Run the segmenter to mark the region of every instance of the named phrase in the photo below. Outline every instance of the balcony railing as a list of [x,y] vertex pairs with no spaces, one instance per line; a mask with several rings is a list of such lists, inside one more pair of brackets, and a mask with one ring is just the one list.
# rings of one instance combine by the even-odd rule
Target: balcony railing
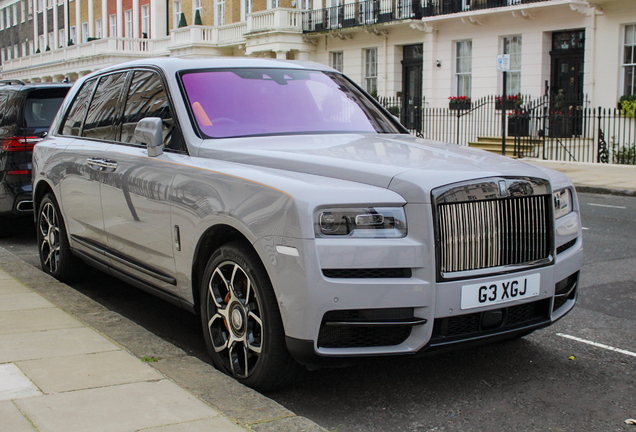
[[479,10],[519,5],[524,4],[551,1],[549,0],[368,0],[355,3],[351,3],[327,8],[303,12],[303,19],[302,24],[303,32],[315,32],[403,20],[444,15]]

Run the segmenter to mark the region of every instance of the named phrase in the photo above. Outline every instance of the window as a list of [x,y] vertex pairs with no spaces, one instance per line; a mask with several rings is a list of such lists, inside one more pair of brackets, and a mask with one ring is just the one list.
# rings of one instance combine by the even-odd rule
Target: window
[[45,43],[44,37],[43,35],[39,35],[38,40],[38,49],[41,53],[42,52],[45,50],[46,46],[44,45]]
[[73,44],[75,44],[77,39],[76,38],[76,30],[75,26],[71,26],[70,29],[70,39]]
[[16,3],[15,2],[12,6],[13,16],[13,26],[16,26],[18,23],[18,4]]
[[193,12],[193,21],[191,22],[195,23],[196,13],[198,11],[199,11],[199,15],[201,18],[202,20],[203,16],[202,5],[202,0],[194,0],[193,7],[194,5]]
[[12,57],[17,58],[19,57],[19,47],[16,43],[13,48],[14,56]]
[[23,41],[21,45],[22,57],[27,56],[27,43]]
[[96,20],[95,21],[95,37],[99,39],[103,38],[102,37],[102,22],[101,18]]
[[313,8],[313,1],[311,0],[300,0],[298,3],[298,7],[299,9],[308,10],[312,10]]
[[150,28],[149,5],[145,5],[141,7],[141,24],[142,38],[146,38],[150,37],[149,30]]
[[456,43],[456,65],[455,70],[456,92],[456,96],[464,96],[471,97],[471,86],[472,64],[472,41],[460,41]]
[[32,39],[30,42],[29,40],[29,51],[30,55],[31,55],[35,53],[34,42]]
[[62,134],[65,135],[79,136],[82,128],[82,124],[86,115],[91,96],[97,79],[92,79],[92,80],[85,82],[82,86],[71,107],[62,127]]
[[5,11],[6,10],[2,9],[0,11],[0,30],[4,30],[5,26]]
[[123,35],[127,38],[131,38],[133,37],[132,18],[132,9],[125,11],[125,35]]
[[241,0],[241,20],[245,22],[247,14],[251,14],[253,11],[253,0]]
[[84,23],[82,23],[82,41],[83,43],[88,41],[88,23],[86,22]]
[[182,8],[181,1],[174,1],[173,4],[174,19],[173,28],[176,28],[175,29],[179,27],[180,18],[182,10]]
[[11,17],[10,8],[8,7],[5,9],[4,9],[6,12],[6,28],[12,27],[11,26]]
[[370,48],[368,49],[364,49],[364,80],[363,84],[364,88],[369,94],[373,95],[377,95],[377,48]]
[[160,77],[155,73],[147,71],[136,71],[131,82],[123,117],[122,129],[120,141],[126,143],[134,143],[134,132],[138,122],[142,119],[148,117],[160,117],[163,121],[163,129],[164,147],[179,150],[183,149],[182,142],[173,131],[174,127],[174,122],[169,103]]
[[58,39],[59,47],[61,48],[65,46],[66,46],[66,34],[64,29],[59,29],[58,32]]
[[343,72],[343,53],[342,51],[339,51],[335,52],[331,52],[331,67],[335,69],[340,72]]
[[1,57],[3,62],[6,61],[7,61],[6,53],[5,48],[2,48],[1,51]]
[[32,19],[33,9],[33,1],[31,0],[27,0],[27,6],[29,17],[29,19]]
[[268,0],[268,8],[270,9],[279,8],[280,6],[280,0]]
[[120,106],[119,101],[126,79],[127,73],[123,72],[102,76],[96,89],[91,103],[81,135],[87,138],[105,140],[114,140],[116,130],[115,125]]
[[625,28],[624,53],[623,58],[623,95],[636,95],[636,25],[627,25]]
[[37,11],[39,12],[43,10],[44,9],[44,5],[43,0],[38,0],[37,7]]
[[48,42],[47,48],[51,49],[55,48],[54,43],[54,34],[51,30],[51,32],[49,32],[47,36]]
[[225,24],[225,1],[223,0],[216,0],[216,5],[215,12],[216,10],[215,19],[215,24],[220,26]]
[[510,54],[510,70],[507,74],[507,85],[506,94],[511,95],[516,95],[520,93],[521,89],[521,61],[522,57],[521,52],[521,45],[522,39],[520,35],[518,36],[503,37],[503,54]]
[[49,9],[53,7],[53,0],[47,0],[47,8]]
[[113,14],[109,16],[109,23],[110,29],[109,36],[112,37],[116,37],[117,35],[117,18],[116,14]]
[[20,13],[21,11],[21,21],[23,24],[26,20],[26,0],[21,0],[20,4],[21,8]]

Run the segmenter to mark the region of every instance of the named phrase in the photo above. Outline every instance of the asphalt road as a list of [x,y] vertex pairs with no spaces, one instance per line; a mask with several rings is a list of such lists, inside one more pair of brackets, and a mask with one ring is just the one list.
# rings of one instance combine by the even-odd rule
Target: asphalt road
[[[345,432],[400,431],[636,431],[636,427],[625,424],[627,418],[636,418],[636,198],[603,195],[580,194],[584,231],[585,262],[582,272],[579,302],[575,310],[558,323],[522,339],[487,346],[420,358],[405,357],[364,361],[352,367],[337,369],[323,369],[307,373],[295,388],[267,395],[299,415],[307,417],[331,431]],[[94,270],[75,289],[185,350],[188,354],[208,360],[197,319],[188,313]],[[39,265],[32,226],[27,222],[20,226],[13,237],[0,240],[0,245],[34,265]]]

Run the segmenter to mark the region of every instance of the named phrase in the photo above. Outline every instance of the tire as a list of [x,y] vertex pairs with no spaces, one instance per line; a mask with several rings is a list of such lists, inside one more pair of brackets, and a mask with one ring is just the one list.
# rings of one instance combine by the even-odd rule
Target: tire
[[260,391],[269,391],[279,389],[288,385],[298,377],[302,368],[287,351],[283,326],[275,295],[266,271],[259,258],[249,245],[238,242],[222,245],[210,258],[205,270],[200,289],[201,320],[206,344],[214,366],[244,384]]
[[75,280],[80,276],[85,265],[71,253],[67,234],[64,222],[57,201],[52,193],[47,193],[39,205],[36,224],[40,263],[44,272],[63,282],[67,282]]

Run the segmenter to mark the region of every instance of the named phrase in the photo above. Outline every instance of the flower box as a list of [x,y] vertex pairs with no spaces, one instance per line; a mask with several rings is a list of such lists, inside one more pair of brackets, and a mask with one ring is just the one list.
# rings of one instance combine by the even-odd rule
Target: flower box
[[[509,100],[505,102],[505,107],[507,111],[513,111],[517,109],[515,101],[511,101]],[[501,110],[503,109],[503,105],[502,101],[496,101],[495,104],[495,109],[497,110]]]
[[508,118],[508,136],[518,137],[525,136],[529,136],[529,130],[530,118],[523,116],[512,116]]
[[470,110],[472,106],[471,102],[457,103],[456,101],[455,103],[451,102],[450,104],[449,102],[449,109],[452,110]]
[[549,121],[549,136],[551,137],[560,138],[573,137],[573,117],[564,115],[556,115],[554,116],[550,116]]

